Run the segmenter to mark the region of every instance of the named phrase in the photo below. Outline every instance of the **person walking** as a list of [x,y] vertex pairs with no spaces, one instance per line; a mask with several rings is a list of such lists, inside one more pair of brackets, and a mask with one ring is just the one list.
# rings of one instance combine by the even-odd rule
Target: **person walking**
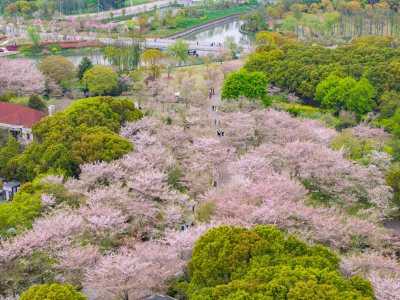
[[215,106],[215,111],[218,112],[218,106]]
[[214,126],[216,126],[217,122],[216,118],[214,121]]
[[216,110],[215,109],[214,105],[212,105],[212,111]]
[[224,136],[224,130],[222,128],[221,132],[221,135]]
[[217,135],[220,136],[220,130],[218,128],[217,132]]

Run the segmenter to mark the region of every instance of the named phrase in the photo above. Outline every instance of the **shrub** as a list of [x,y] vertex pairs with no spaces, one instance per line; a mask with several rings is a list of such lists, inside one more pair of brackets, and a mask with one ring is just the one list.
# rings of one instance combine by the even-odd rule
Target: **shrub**
[[44,299],[49,300],[87,300],[87,297],[82,294],[78,292],[70,285],[63,285],[53,284],[49,285],[45,284],[40,286],[33,286],[27,291],[22,294],[20,300],[40,300]]

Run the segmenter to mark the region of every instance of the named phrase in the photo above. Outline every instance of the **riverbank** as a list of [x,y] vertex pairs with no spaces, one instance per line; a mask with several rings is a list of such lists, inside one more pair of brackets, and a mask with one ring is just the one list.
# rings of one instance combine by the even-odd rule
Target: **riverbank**
[[177,33],[172,34],[168,36],[163,37],[165,38],[178,38],[186,36],[193,33],[204,29],[210,27],[223,23],[227,21],[238,19],[241,14],[242,13],[238,13],[236,14],[235,14],[224,17],[211,21],[201,24],[197,25]]
[[215,10],[210,11],[206,10],[198,12],[206,16],[205,18],[197,19],[193,19],[186,22],[177,28],[161,28],[151,31],[145,35],[145,37],[152,38],[174,38],[182,36],[190,33],[192,33],[188,31],[193,31],[208,27],[227,20],[233,16],[237,18],[239,15],[243,14],[248,11],[251,7],[250,5],[237,5],[227,9]]

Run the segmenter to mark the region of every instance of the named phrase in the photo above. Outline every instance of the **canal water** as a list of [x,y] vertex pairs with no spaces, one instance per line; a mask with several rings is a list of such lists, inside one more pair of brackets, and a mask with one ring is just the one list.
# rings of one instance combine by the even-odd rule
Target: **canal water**
[[223,44],[227,36],[233,36],[236,43],[242,45],[248,45],[253,44],[255,40],[254,36],[243,34],[239,31],[242,21],[237,19],[235,20],[230,20],[224,23],[221,23],[190,34],[181,38],[185,40],[206,42],[213,43],[219,43]]
[[[218,24],[211,27],[208,27],[192,33],[186,36],[182,37],[183,40],[193,41],[197,41],[213,43],[219,43],[223,44],[227,36],[233,36],[236,43],[243,45],[249,45],[254,43],[255,38],[251,36],[240,33],[239,29],[241,21],[237,19],[235,20],[229,20],[223,23]],[[70,54],[64,53],[63,55],[72,61],[77,66],[85,56],[91,59],[93,64],[99,66],[105,65],[109,65],[108,61],[104,60],[103,54],[96,49],[87,49],[83,52],[78,54],[75,52]],[[29,59],[34,60],[37,66],[39,64],[43,57],[42,55],[28,57]],[[201,51],[199,55],[202,55]]]

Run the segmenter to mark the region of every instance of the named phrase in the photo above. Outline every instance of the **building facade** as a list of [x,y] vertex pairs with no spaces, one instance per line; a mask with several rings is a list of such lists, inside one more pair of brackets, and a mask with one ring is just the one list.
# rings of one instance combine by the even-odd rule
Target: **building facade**
[[17,141],[23,145],[28,145],[32,142],[34,138],[32,134],[32,125],[40,121],[44,117],[48,114],[19,104],[0,102],[0,128],[4,128],[8,130],[17,140]]

